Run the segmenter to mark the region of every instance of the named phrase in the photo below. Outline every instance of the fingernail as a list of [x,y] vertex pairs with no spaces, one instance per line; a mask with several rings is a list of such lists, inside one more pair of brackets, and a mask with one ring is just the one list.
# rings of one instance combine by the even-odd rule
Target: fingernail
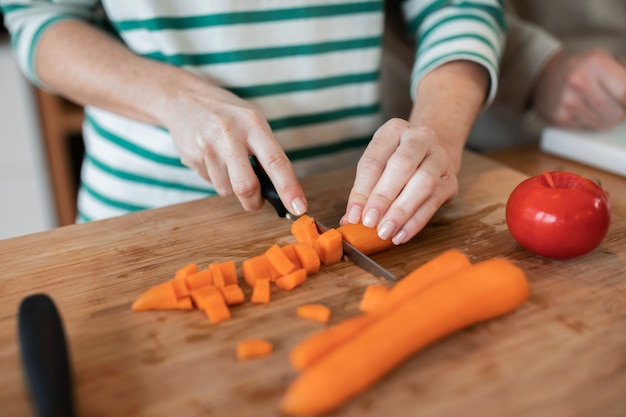
[[393,233],[395,229],[395,225],[391,222],[384,222],[378,230],[378,235],[381,239],[385,240],[392,236]]
[[406,242],[407,235],[406,231],[402,229],[402,230],[395,235],[392,239],[392,243],[394,243],[395,245],[399,245]]
[[378,211],[374,209],[369,209],[371,210],[368,210],[363,220],[363,224],[368,227],[375,227],[378,221],[379,215]]
[[361,218],[362,210],[360,206],[354,206],[351,207],[350,211],[349,211],[347,219],[349,223],[356,224],[360,222]]
[[307,209],[306,205],[303,200],[299,197],[295,199],[294,199],[291,204],[292,208],[294,214],[299,216],[305,213]]

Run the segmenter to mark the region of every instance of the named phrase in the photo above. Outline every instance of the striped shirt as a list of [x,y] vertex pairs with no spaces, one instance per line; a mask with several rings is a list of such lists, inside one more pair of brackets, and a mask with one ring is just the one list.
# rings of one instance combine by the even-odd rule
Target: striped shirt
[[[135,54],[183,68],[254,103],[268,121],[276,138],[286,152],[299,176],[356,163],[375,130],[384,122],[379,91],[384,13],[384,0],[303,1],[292,0],[206,1],[182,0],[60,0],[54,1],[0,0],[16,57],[26,76],[34,83],[43,87],[35,71],[35,51],[42,33],[53,24],[64,19],[95,20],[98,10],[104,10],[114,32]],[[80,221],[94,220],[215,195],[214,188],[182,164],[167,129],[137,121],[87,105],[83,130],[85,149],[78,203]],[[426,73],[446,62],[462,59],[478,63],[488,70],[491,80],[488,102],[492,100],[497,87],[498,64],[503,46],[505,26],[500,0],[404,0],[402,6],[408,29],[416,39],[416,59],[412,75],[412,92]]]

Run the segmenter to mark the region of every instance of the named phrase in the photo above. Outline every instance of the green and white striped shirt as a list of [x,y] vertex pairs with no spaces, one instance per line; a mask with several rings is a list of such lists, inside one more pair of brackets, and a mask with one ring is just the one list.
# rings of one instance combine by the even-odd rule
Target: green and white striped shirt
[[[276,137],[291,160],[298,176],[356,162],[376,129],[384,122],[380,100],[380,78],[384,8],[384,0],[303,1],[299,0],[201,1],[189,0],[58,0],[54,1],[0,0],[16,57],[26,76],[34,83],[41,85],[35,70],[35,51],[42,33],[53,24],[64,19],[92,20],[101,5],[116,33],[130,49],[139,55],[183,68],[254,103],[267,119]],[[94,107],[86,107],[83,134],[86,149],[79,194],[79,221],[93,220],[215,195],[211,186],[182,164],[169,134],[161,127],[138,122]],[[408,28],[417,41],[417,54],[412,76],[412,92],[423,76],[437,66],[452,60],[470,60],[484,66],[491,75],[490,102],[496,91],[498,64],[504,40],[504,23],[501,0],[405,0],[402,5]]]

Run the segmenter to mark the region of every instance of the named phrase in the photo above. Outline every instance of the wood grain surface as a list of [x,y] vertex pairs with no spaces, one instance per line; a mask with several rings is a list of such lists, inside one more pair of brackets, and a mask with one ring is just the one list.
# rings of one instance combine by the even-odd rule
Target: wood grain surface
[[[286,360],[291,347],[325,325],[297,318],[296,307],[309,302],[323,303],[332,309],[331,324],[356,314],[365,285],[382,282],[347,261],[325,268],[291,293],[273,287],[271,304],[234,306],[232,320],[213,326],[201,311],[131,312],[130,305],[142,291],[173,276],[175,270],[193,261],[204,267],[210,262],[234,259],[239,267],[242,260],[265,251],[272,243],[291,243],[290,221],[277,218],[269,205],[259,212],[245,213],[234,198],[213,198],[86,224],[0,241],[0,416],[27,416],[32,413],[20,365],[16,315],[20,301],[29,294],[44,292],[54,298],[65,325],[75,380],[75,393],[80,416],[279,416],[278,402],[295,374]],[[596,251],[574,260],[558,261],[535,256],[518,246],[508,232],[504,218],[505,199],[525,176],[476,154],[466,153],[460,179],[460,192],[456,199],[442,208],[429,224],[413,241],[373,257],[400,277],[448,248],[456,248],[476,261],[498,256],[512,260],[528,274],[532,292],[529,301],[513,314],[463,330],[421,351],[331,416],[349,416],[622,417],[626,414],[626,220],[614,215],[608,236]],[[333,227],[342,214],[354,173],[350,169],[307,178],[303,181],[310,203],[310,214]],[[235,343],[247,337],[267,338],[275,344],[275,351],[270,357],[238,363],[235,357]]]

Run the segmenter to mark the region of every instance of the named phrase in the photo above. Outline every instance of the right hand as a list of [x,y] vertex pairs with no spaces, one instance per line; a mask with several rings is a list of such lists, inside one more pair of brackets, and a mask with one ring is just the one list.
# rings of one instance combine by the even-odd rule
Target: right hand
[[292,214],[300,215],[307,211],[306,200],[302,188],[284,151],[274,137],[267,121],[250,103],[223,89],[206,84],[201,92],[197,89],[178,92],[175,101],[170,108],[171,112],[165,117],[165,127],[169,129],[179,153],[182,163],[195,171],[214,186],[219,195],[224,196],[235,194],[246,211],[258,210],[263,204],[259,183],[254,173],[249,159],[249,155],[255,155],[275,186],[285,206]]
[[554,125],[569,128],[593,130],[604,130],[612,127],[626,119],[626,66],[604,49],[595,49],[579,53],[568,51],[560,51],[549,61],[539,76],[533,95],[534,106],[538,113],[545,121]]

